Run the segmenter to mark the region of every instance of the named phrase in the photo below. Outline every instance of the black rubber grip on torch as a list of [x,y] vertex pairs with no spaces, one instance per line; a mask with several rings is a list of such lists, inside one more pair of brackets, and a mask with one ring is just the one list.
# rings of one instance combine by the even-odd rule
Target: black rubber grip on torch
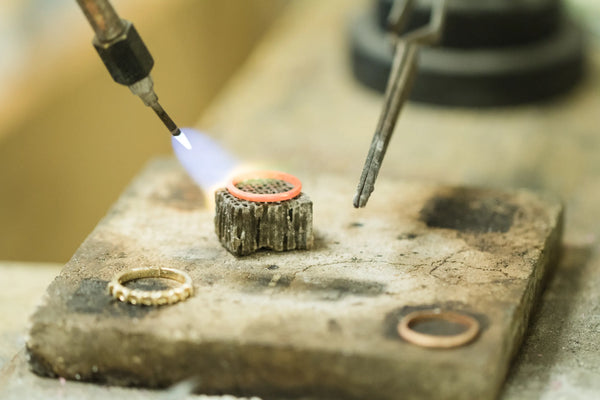
[[92,43],[115,82],[128,86],[133,84],[148,76],[154,64],[154,60],[146,46],[131,22],[125,21],[125,29],[123,34],[107,43],[100,42],[96,36]]

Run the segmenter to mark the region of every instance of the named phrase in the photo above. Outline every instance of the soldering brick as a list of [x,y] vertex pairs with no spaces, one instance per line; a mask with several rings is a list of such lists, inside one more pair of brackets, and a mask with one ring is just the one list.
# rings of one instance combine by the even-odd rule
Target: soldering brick
[[[563,206],[555,199],[525,190],[506,191],[381,179],[367,208],[354,211],[351,202],[354,179],[322,173],[303,176],[314,203],[315,246],[309,251],[259,252],[236,258],[221,246],[214,233],[214,210],[206,207],[194,185],[174,160],[155,162],[135,181],[77,251],[51,286],[32,319],[27,346],[31,368],[40,375],[126,386],[167,387],[185,381],[197,382],[197,393],[287,398],[396,400],[400,397],[411,399],[495,399],[524,334],[544,278],[559,255]],[[143,307],[119,302],[108,295],[107,282],[124,269],[160,265],[187,271],[194,283],[195,294],[184,302],[162,307]],[[406,342],[397,334],[397,324],[406,313],[425,308],[437,308],[466,313],[477,319],[482,329],[475,340],[465,346],[447,350],[426,349]]]
[[313,246],[312,213],[312,202],[306,194],[302,193],[292,199],[279,202],[255,202],[237,198],[224,189],[220,189],[215,194],[216,211],[215,220],[215,230],[221,244],[231,253],[237,256],[244,256],[255,252],[260,249],[267,249],[278,251],[303,250],[309,249]]

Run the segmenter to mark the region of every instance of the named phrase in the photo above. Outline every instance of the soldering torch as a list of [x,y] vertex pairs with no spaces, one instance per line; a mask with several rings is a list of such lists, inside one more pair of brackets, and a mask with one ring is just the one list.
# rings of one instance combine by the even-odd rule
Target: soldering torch
[[119,17],[115,10],[108,0],[76,0],[92,27],[95,33],[93,45],[115,82],[129,87],[132,93],[140,97],[145,105],[152,108],[170,132],[174,136],[188,149],[190,145],[185,136],[159,103],[158,98],[154,90],[154,84],[150,74],[155,61],[132,23]]

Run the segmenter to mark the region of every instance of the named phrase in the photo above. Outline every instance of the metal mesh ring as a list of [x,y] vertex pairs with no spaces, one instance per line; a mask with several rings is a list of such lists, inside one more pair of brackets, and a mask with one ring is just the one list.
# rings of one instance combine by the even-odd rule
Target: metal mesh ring
[[233,178],[227,185],[227,189],[230,194],[237,198],[253,202],[278,202],[292,199],[300,194],[302,187],[300,180],[294,176],[283,172],[275,171],[256,171],[249,173],[240,175]]

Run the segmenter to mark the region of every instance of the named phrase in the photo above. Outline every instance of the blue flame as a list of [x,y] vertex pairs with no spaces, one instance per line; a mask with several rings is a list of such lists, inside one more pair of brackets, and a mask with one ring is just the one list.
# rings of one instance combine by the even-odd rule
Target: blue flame
[[212,190],[220,185],[222,186],[231,175],[239,164],[238,161],[215,141],[207,135],[197,130],[190,128],[182,128],[180,135],[172,137],[172,144],[174,152],[181,164],[190,176],[203,190],[207,191]]
[[185,133],[180,131],[181,132],[177,135],[173,136],[173,138],[179,142],[186,150],[191,150],[192,148],[191,144],[188,139]]

